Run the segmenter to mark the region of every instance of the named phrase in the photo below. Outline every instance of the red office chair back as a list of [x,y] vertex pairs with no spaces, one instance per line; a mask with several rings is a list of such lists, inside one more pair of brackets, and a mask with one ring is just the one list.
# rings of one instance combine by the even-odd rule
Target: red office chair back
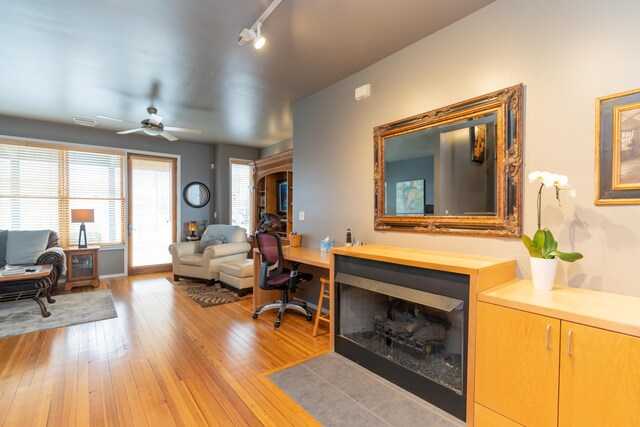
[[279,236],[275,233],[265,231],[256,233],[256,242],[261,255],[261,266],[259,279],[258,283],[261,288],[265,288],[269,286],[280,286],[287,282],[289,277],[288,272],[283,274],[284,264],[281,241]]

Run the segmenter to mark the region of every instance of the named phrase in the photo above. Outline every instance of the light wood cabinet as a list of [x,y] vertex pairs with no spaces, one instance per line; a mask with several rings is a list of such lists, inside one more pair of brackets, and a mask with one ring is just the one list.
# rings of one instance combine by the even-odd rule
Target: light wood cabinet
[[[640,426],[640,338],[623,333],[629,331],[635,332],[640,324],[636,317],[638,299],[595,292],[591,294],[576,289],[573,301],[568,298],[574,291],[567,289],[540,294],[526,288],[527,283],[516,283],[496,291],[491,290],[479,295],[477,322],[475,403],[483,409],[475,419],[475,426],[493,425],[491,419],[503,417],[523,426]],[[615,313],[612,306],[619,304],[618,318],[614,324]]]
[[634,337],[570,322],[562,322],[562,333],[560,381],[559,426],[640,426],[640,338]]
[[[280,216],[282,225],[282,229],[280,230],[285,238],[293,231],[292,222],[292,196],[293,184],[292,161],[292,151],[291,150],[262,159],[256,160],[254,172],[255,194],[254,204],[255,208],[255,215],[256,227],[260,221],[260,213],[265,212],[274,213]],[[282,191],[282,185],[286,185],[286,191]]]
[[476,373],[476,402],[523,425],[532,426],[549,426],[555,424],[557,417],[559,349],[560,337],[560,320],[485,303],[479,302],[477,316]]

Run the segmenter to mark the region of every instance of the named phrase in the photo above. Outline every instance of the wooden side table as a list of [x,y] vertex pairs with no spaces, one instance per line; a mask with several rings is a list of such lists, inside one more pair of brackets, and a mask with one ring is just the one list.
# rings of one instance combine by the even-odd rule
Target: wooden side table
[[64,249],[67,261],[67,274],[65,286],[65,291],[69,290],[77,286],[91,285],[95,288],[99,286],[98,269],[98,254],[99,246],[88,246],[87,248],[69,247]]

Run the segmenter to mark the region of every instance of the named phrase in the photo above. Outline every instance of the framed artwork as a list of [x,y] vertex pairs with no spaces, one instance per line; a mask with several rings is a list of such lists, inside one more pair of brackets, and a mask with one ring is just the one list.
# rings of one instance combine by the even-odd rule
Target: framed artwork
[[278,212],[285,213],[288,211],[288,186],[286,181],[277,183],[278,191]]
[[425,206],[424,199],[424,180],[414,180],[410,181],[396,182],[396,215],[424,215]]
[[640,89],[636,90],[602,97],[596,100],[596,114],[595,193],[594,204],[640,204]]
[[471,159],[472,161],[480,164],[484,163],[485,158],[486,144],[486,124],[478,125],[479,126],[470,127],[471,153]]

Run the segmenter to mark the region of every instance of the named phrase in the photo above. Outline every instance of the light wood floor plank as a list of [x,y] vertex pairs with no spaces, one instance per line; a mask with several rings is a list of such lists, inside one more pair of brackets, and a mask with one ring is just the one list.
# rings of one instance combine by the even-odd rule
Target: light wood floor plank
[[[287,313],[279,329],[273,329],[274,313],[267,313],[253,321],[251,298],[225,305],[203,308],[178,291],[167,279],[167,274],[159,273],[103,280],[99,288],[112,290],[118,313],[118,318],[0,339],[0,426],[312,426],[318,423],[265,378],[264,373],[328,351],[328,335],[311,337],[312,323],[297,314]],[[90,292],[92,287],[78,287],[65,293]]]

